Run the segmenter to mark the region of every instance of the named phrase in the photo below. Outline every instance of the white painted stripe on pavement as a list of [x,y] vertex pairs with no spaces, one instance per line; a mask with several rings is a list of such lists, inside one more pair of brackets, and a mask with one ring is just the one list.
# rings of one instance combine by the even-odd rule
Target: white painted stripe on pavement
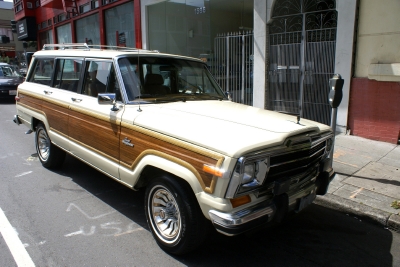
[[32,171],[27,171],[29,172],[25,172],[17,175],[14,177],[21,177],[28,174],[32,173]]
[[0,207],[0,231],[12,254],[17,265],[17,266],[22,267],[22,266],[27,267],[34,267],[35,265],[32,260],[18,236],[17,233],[12,226],[5,215],[2,209]]

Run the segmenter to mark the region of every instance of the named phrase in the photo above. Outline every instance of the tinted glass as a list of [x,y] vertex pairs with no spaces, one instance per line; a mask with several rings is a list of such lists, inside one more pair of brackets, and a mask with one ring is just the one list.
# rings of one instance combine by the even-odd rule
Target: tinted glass
[[141,57],[138,61],[138,58],[130,57],[132,58],[123,58],[118,61],[129,102],[139,98],[156,103],[183,100],[202,100],[221,99],[225,97],[223,93],[203,63],[189,60],[163,57]]
[[75,92],[77,92],[79,80],[80,75],[82,67],[82,60],[76,59],[57,59],[57,71],[56,76],[55,87],[58,88],[67,90]]
[[29,78],[29,82],[32,82],[46,85],[50,85],[54,67],[54,59],[41,59],[36,58],[34,64],[34,69],[32,74]]

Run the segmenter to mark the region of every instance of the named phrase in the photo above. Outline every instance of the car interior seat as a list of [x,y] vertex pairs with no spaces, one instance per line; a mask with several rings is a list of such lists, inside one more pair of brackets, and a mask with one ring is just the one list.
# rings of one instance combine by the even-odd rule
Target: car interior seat
[[168,93],[170,89],[166,86],[164,86],[164,80],[161,74],[149,74],[151,73],[147,74],[145,78],[144,87],[145,93],[151,94],[154,95],[164,95]]

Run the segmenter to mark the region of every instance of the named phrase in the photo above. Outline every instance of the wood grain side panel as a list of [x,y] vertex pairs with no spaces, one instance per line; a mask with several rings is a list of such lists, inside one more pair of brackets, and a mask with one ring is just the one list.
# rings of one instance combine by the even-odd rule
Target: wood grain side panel
[[69,125],[69,135],[71,139],[75,140],[80,143],[84,144],[87,148],[91,148],[96,151],[103,153],[117,162],[119,158],[119,145],[120,147],[119,134],[120,136],[118,121],[109,120],[108,121],[91,116],[90,115],[81,113],[75,110],[70,110]]
[[48,99],[44,99],[43,102],[42,107],[42,111],[45,113],[50,127],[55,130],[64,134],[64,135],[68,135],[68,116],[69,111],[68,106],[64,105],[57,104],[52,101],[48,101]]
[[34,110],[41,110],[42,104],[42,99],[31,95],[26,93],[23,93],[19,92],[18,95],[20,99],[17,103],[17,104],[21,104],[28,108],[30,108]]
[[203,165],[208,164],[212,166],[220,166],[220,159],[210,157],[172,143],[140,132],[133,129],[122,127],[121,130],[121,139],[128,138],[135,147],[121,145],[121,163],[129,168],[133,169],[138,162],[137,158],[142,157],[147,154],[154,154],[168,159],[168,157],[173,161],[185,167],[192,166],[198,175],[199,182],[202,184],[204,190],[212,193],[217,178],[210,174],[203,171]]

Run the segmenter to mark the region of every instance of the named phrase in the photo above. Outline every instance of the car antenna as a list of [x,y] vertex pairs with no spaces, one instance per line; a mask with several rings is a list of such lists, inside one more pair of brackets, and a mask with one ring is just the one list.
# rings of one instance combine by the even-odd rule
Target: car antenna
[[137,66],[136,70],[137,74],[135,72],[134,75],[138,75],[139,77],[139,106],[137,111],[140,112],[142,112],[141,105],[141,88],[140,75],[139,68],[140,70],[139,63],[139,51],[141,50],[137,49],[138,53],[138,58],[137,56],[138,63],[137,61]]

